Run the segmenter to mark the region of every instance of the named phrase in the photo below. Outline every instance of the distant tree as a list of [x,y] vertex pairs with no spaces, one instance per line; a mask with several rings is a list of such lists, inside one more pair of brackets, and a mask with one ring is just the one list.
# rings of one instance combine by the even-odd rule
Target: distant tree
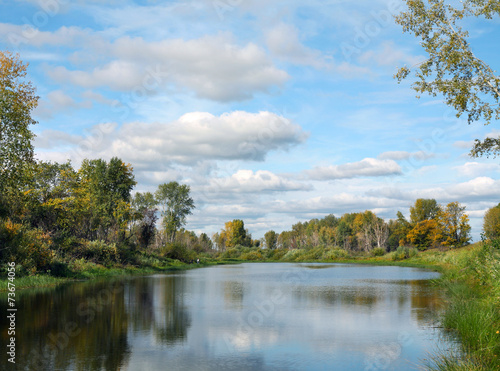
[[275,231],[271,230],[267,232],[266,232],[264,236],[265,241],[267,249],[275,249],[277,245],[277,242],[278,236]]
[[134,219],[135,223],[134,228],[134,232],[136,235],[139,246],[143,249],[147,248],[152,242],[156,234],[156,223],[158,219],[156,214],[157,210],[156,206],[157,202],[151,192],[147,192],[143,193],[137,192],[132,199],[132,207],[135,212]]
[[221,232],[221,236],[225,239],[225,246],[229,248],[234,247],[238,245],[247,246],[251,246],[251,236],[247,236],[247,232],[244,226],[244,222],[239,219],[235,219],[226,223],[225,224],[225,229]]
[[492,239],[500,238],[500,204],[496,206],[487,210],[484,217],[483,228],[484,233],[487,238]]
[[410,207],[410,220],[412,224],[416,224],[423,221],[432,219],[436,218],[439,211],[439,206],[435,199],[420,199],[422,198],[416,200],[414,206]]
[[465,211],[465,206],[461,206],[459,202],[451,202],[446,207],[441,209],[436,219],[438,223],[438,227],[441,234],[438,238],[444,246],[450,246],[459,247],[468,244],[470,240],[470,232],[471,228],[469,224],[469,218]]
[[441,234],[439,232],[439,226],[436,220],[432,219],[427,219],[419,222],[409,231],[406,238],[408,242],[422,251],[430,248],[437,243],[440,238]]
[[199,237],[198,238],[198,242],[201,247],[203,251],[207,251],[212,250],[213,247],[213,243],[206,233],[201,233]]
[[116,239],[122,239],[126,226],[132,218],[133,211],[130,204],[132,190],[136,183],[131,164],[124,164],[121,159],[114,157],[108,163],[103,159],[92,160],[84,159],[78,173],[80,179],[76,193],[81,208],[84,237],[93,240],[114,238],[108,234],[114,229]]
[[186,217],[192,213],[192,211],[195,207],[193,199],[190,196],[190,187],[187,185],[181,185],[177,182],[174,181],[167,184],[161,184],[155,194],[155,197],[160,207],[163,218],[163,222],[166,232],[172,243],[175,239],[175,235],[178,229],[186,224]]
[[[500,78],[490,66],[479,58],[473,51],[473,47],[469,43],[469,32],[461,27],[461,23],[466,25],[465,18],[470,17],[492,19],[500,14],[500,6],[498,1],[484,0],[468,0],[457,2],[447,2],[443,0],[405,0],[409,9],[396,17],[396,22],[403,27],[404,32],[410,32],[422,40],[421,44],[428,55],[428,59],[417,66],[415,74],[417,80],[412,87],[419,93],[427,93],[434,96],[443,94],[446,104],[454,108],[459,116],[467,114],[469,123],[482,119],[489,123],[500,118]],[[477,140],[471,152],[471,156],[491,155],[500,155],[500,138],[487,138],[483,141]],[[396,76],[399,81],[406,78],[412,71],[410,67],[402,67]]]
[[11,208],[18,201],[14,201],[20,194],[21,188],[28,183],[31,177],[27,173],[27,168],[34,164],[32,142],[34,135],[29,127],[37,123],[30,115],[37,106],[39,97],[35,95],[35,89],[30,82],[25,80],[27,73],[27,64],[23,64],[18,55],[0,51],[0,191],[0,214],[13,213]]

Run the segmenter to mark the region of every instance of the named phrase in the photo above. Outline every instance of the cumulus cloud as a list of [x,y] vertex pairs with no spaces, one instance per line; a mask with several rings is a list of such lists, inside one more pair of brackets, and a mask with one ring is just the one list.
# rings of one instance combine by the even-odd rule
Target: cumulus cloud
[[366,158],[358,162],[349,163],[341,165],[336,165],[324,167],[316,167],[311,170],[304,171],[304,174],[309,178],[315,180],[324,180],[347,179],[361,177],[373,177],[393,175],[398,175],[403,173],[399,165],[394,160],[382,160],[371,158]]
[[483,202],[500,199],[500,180],[495,180],[489,177],[478,177],[466,182],[440,187],[431,187],[406,191],[393,187],[386,187],[372,190],[365,192],[369,196],[375,196],[398,200],[405,200],[411,203],[420,198],[431,198],[435,199],[439,202],[452,202],[456,201],[463,202]]
[[[286,72],[275,67],[263,49],[252,43],[241,46],[235,43],[230,34],[221,34],[214,36],[206,36],[193,40],[170,39],[154,42],[148,42],[141,38],[122,37],[107,46],[105,53],[113,60],[89,70],[70,70],[62,66],[49,70],[49,75],[58,82],[68,82],[87,88],[93,88],[103,86],[119,91],[136,90],[146,90],[150,91],[173,84],[179,89],[188,89],[194,91],[197,96],[221,102],[250,99],[255,93],[268,91],[274,87],[280,87],[290,78]],[[154,66],[150,65],[154,60]]]
[[468,162],[460,166],[454,168],[458,173],[464,176],[471,177],[476,177],[482,175],[487,175],[493,173],[500,173],[500,164],[490,163]]
[[290,191],[296,191],[311,190],[312,186],[295,181],[290,180],[275,174],[269,171],[260,171],[254,172],[250,170],[238,170],[236,173],[229,177],[225,178],[214,178],[210,180],[209,186],[205,188],[205,192],[224,192],[247,193],[266,193]]
[[59,47],[64,46],[74,46],[76,45],[85,46],[102,43],[102,36],[90,30],[74,26],[69,27],[63,26],[54,31],[44,31],[37,28],[30,24],[24,25],[18,25],[6,23],[0,23],[0,40],[17,47],[20,45],[27,45],[39,48],[51,46]]
[[318,213],[326,215],[332,213],[337,215],[341,215],[347,212],[355,212],[367,210],[372,210],[377,213],[382,213],[387,210],[397,207],[399,204],[390,199],[378,196],[369,196],[350,193],[342,192],[331,196],[320,196],[307,199],[288,201],[276,201],[272,206],[272,211],[281,213],[302,214]]
[[320,51],[308,48],[301,43],[299,39],[298,31],[294,26],[281,23],[266,33],[266,42],[269,49],[274,55],[280,58],[291,62],[295,64],[304,65],[309,65],[318,68],[324,68],[328,66],[323,57]]
[[[157,169],[172,163],[191,164],[204,160],[240,160],[263,161],[268,153],[275,150],[287,150],[305,141],[309,136],[300,126],[281,116],[268,112],[252,113],[238,111],[218,116],[201,112],[195,112],[184,115],[174,122],[148,124],[137,122],[129,123],[119,127],[113,124],[96,127],[88,138],[82,137],[79,145],[72,154],[87,157],[87,150],[94,157],[110,158],[115,155],[132,164],[138,169],[144,170]],[[49,147],[53,132],[43,132],[39,137]]]
[[36,115],[43,118],[52,118],[54,114],[60,112],[65,111],[70,109],[87,108],[91,108],[92,104],[89,100],[79,102],[75,101],[72,97],[68,95],[64,92],[60,90],[56,90],[49,93],[44,97],[40,100],[39,105],[35,111]]
[[408,160],[411,158],[417,160],[423,160],[435,157],[435,154],[422,151],[413,152],[401,151],[389,151],[383,153],[378,156],[379,159],[384,160],[392,160],[397,161]]
[[371,50],[364,53],[359,57],[359,61],[364,64],[373,65],[374,62],[381,66],[388,66],[393,67],[398,65],[405,64],[412,66],[417,64],[425,60],[425,57],[412,55],[400,47],[395,45],[392,41],[382,43],[376,50]]

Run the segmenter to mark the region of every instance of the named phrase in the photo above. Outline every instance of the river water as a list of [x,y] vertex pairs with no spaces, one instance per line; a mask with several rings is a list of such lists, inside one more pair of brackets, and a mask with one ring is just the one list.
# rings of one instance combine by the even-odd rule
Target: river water
[[[55,288],[19,291],[17,295],[16,344],[16,366],[5,369],[30,370],[215,370],[354,370],[415,370],[430,354],[453,346],[439,327],[437,316],[443,302],[442,293],[429,281],[440,276],[434,272],[413,268],[336,264],[297,264],[251,263],[238,265],[218,266],[167,274],[112,280],[70,283]],[[2,345],[6,346],[8,322],[2,315]],[[6,294],[0,296],[1,312],[7,313]]]

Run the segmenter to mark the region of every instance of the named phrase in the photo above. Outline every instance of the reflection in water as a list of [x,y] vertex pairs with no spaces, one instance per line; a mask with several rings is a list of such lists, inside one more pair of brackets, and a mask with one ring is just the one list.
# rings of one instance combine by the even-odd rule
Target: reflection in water
[[[434,328],[435,314],[442,304],[440,293],[426,280],[437,277],[435,273],[409,268],[319,264],[299,265],[277,264],[244,264],[238,266],[205,268],[176,274],[128,278],[116,281],[73,283],[51,289],[21,291],[17,293],[16,357],[18,370],[246,370],[351,370],[382,369],[391,370],[410,369],[437,344],[440,332]],[[5,349],[7,342],[7,319],[1,315],[1,344]],[[6,294],[0,296],[0,311],[6,313]]]
[[237,309],[241,310],[243,308],[244,288],[243,283],[235,281],[228,281],[224,283],[224,301],[227,307],[230,308]]

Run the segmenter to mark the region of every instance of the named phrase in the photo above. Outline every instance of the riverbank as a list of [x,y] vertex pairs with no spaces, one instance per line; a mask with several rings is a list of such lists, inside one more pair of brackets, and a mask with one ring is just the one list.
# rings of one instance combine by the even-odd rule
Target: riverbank
[[[82,271],[65,272],[65,276],[61,277],[57,277],[49,274],[40,274],[28,276],[16,277],[14,281],[16,290],[45,287],[57,286],[57,285],[74,281],[90,280],[99,278],[128,276],[137,275],[135,276],[165,273],[175,271],[193,269],[215,265],[234,264],[240,262],[233,260],[205,260],[198,263],[184,263],[179,261],[167,262],[162,265],[140,267],[130,266],[107,268],[101,265],[87,263]],[[9,280],[5,278],[0,280],[0,292],[7,292]]]

